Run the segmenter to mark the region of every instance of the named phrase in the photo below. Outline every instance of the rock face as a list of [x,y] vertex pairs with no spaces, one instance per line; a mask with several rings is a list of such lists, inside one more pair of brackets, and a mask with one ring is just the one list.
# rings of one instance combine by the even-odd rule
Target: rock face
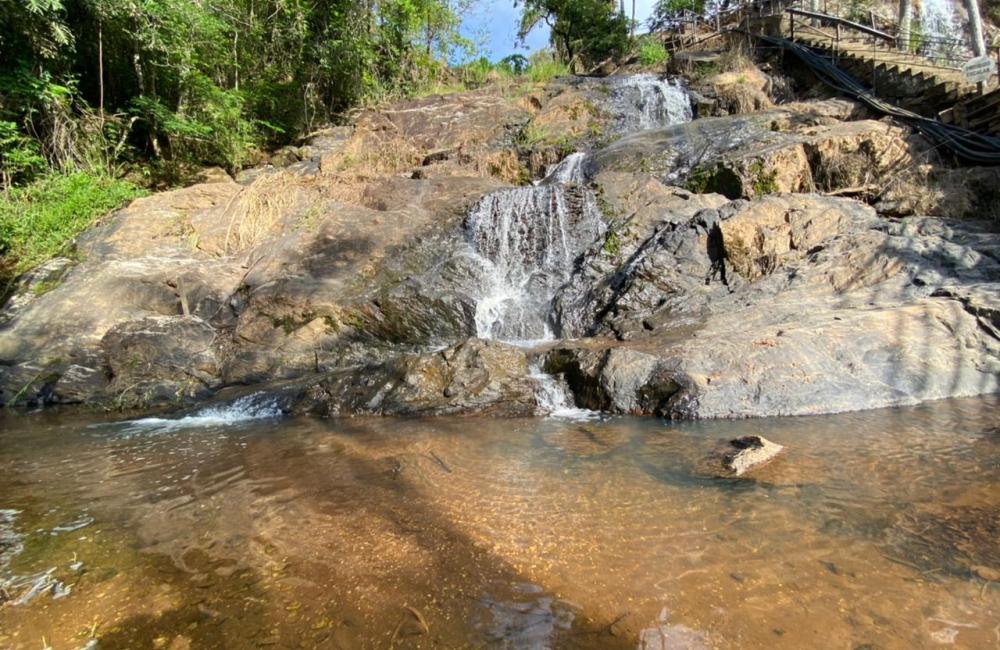
[[994,316],[1000,291],[995,225],[988,222],[948,222],[931,218],[887,220],[855,201],[811,195],[777,195],[751,202],[738,200],[682,220],[669,216],[656,226],[647,226],[645,240],[632,230],[620,239],[634,244],[618,252],[625,264],[602,264],[606,251],[596,253],[596,261],[583,266],[558,299],[556,314],[565,334],[610,336],[620,342],[559,349],[549,354],[549,364],[565,371],[581,405],[623,412],[654,413],[670,417],[740,417],[835,412],[902,404],[957,395],[973,395],[1000,390],[1000,339]]
[[[891,122],[864,119],[852,102],[829,100],[768,107],[761,97],[732,110],[749,112],[621,135],[622,123],[655,128],[670,110],[689,111],[677,83],[610,79],[569,80],[507,92],[491,89],[412,101],[362,113],[354,125],[319,131],[311,140],[276,153],[270,165],[240,175],[240,183],[216,172],[197,185],[140,199],[82,235],[71,254],[25,275],[0,315],[0,403],[11,404],[81,403],[132,408],[202,400],[225,386],[259,385],[286,393],[297,412],[327,415],[535,415],[538,365],[565,378],[577,406],[613,412],[691,418],[825,413],[1000,391],[1000,253],[994,196],[996,171],[949,168],[919,136]],[[562,340],[535,351],[477,338],[484,297],[497,282],[489,242],[505,245],[519,263],[516,286],[545,290],[519,296],[534,310],[527,339],[553,330]],[[650,115],[615,116],[622,102],[642,108],[646,92],[661,93]],[[512,188],[553,169],[574,148],[586,149],[538,187]],[[505,210],[511,197],[544,198],[554,209]],[[488,294],[509,308],[511,299],[501,290]]]
[[[153,316],[121,323],[111,328],[102,338],[101,347],[105,354],[112,379],[108,389],[118,404],[125,405],[178,401],[182,398],[206,397],[222,385],[219,359],[215,345],[216,333],[213,327],[197,316]],[[57,393],[67,377],[65,373],[56,384]]]
[[527,357],[522,349],[500,342],[471,339],[438,352],[400,356],[385,362],[336,371],[306,385],[295,411],[326,416],[369,415],[422,416],[441,415],[529,416],[536,414],[535,382],[528,377]]

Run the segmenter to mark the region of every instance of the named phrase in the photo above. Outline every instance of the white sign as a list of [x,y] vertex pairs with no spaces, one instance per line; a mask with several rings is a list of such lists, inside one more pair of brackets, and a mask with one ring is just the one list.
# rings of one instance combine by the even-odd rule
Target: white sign
[[989,81],[991,77],[997,73],[996,64],[990,56],[982,56],[971,59],[963,66],[962,70],[966,80],[970,83],[977,83]]

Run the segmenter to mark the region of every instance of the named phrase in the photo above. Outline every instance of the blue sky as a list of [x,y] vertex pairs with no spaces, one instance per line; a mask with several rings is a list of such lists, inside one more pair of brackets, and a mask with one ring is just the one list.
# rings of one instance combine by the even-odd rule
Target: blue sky
[[[525,48],[519,48],[515,46],[521,8],[514,9],[513,0],[479,0],[466,16],[462,26],[462,33],[466,36],[482,43],[487,55],[491,60],[496,61],[514,53],[526,54],[548,46],[548,28],[543,24],[535,29],[529,36]],[[636,19],[643,24],[650,14],[655,0],[636,0]],[[626,0],[626,10],[631,12],[631,0]]]

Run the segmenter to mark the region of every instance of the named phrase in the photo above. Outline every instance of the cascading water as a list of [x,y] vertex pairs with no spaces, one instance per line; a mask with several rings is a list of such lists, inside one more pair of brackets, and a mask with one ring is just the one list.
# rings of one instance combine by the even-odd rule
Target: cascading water
[[624,133],[653,129],[689,121],[693,118],[693,113],[690,96],[683,84],[678,81],[668,81],[651,74],[641,74],[623,78],[612,87],[611,103],[617,132]]
[[556,290],[568,280],[575,258],[604,232],[604,227],[592,192],[584,189],[574,191],[557,184],[517,188],[493,193],[485,197],[474,206],[466,220],[467,235],[476,252],[484,261],[484,285],[476,307],[477,337],[513,341],[549,340],[553,337],[548,324],[549,307]]
[[[482,271],[475,316],[477,336],[522,344],[531,344],[554,338],[548,319],[554,294],[569,280],[576,259],[604,234],[605,228],[593,191],[584,185],[588,179],[588,154],[577,151],[551,169],[545,179],[533,186],[504,190],[487,195],[472,208],[465,221],[467,236],[476,256],[482,260]],[[690,97],[682,84],[662,80],[653,75],[637,75],[612,81],[609,105],[616,133],[624,133],[667,126],[692,120]],[[538,363],[532,366],[532,374],[538,385],[538,404],[543,412],[556,416],[585,417],[594,414],[574,407],[569,390],[562,381],[546,374]]]
[[168,418],[150,417],[121,423],[123,432],[130,434],[150,432],[161,433],[191,428],[221,427],[244,423],[250,421],[281,417],[283,413],[276,398],[265,393],[254,393],[225,404],[203,408],[194,413],[178,418]]
[[578,184],[585,183],[587,179],[586,164],[589,157],[585,152],[576,152],[567,156],[550,171],[540,184],[566,184],[573,183]]
[[947,56],[967,51],[964,36],[964,22],[955,3],[951,0],[922,0],[920,7],[920,18],[921,32],[924,43],[921,48],[922,53],[932,56]]
[[539,360],[530,365],[530,377],[534,379],[538,387],[536,395],[540,412],[558,418],[581,420],[588,420],[600,417],[601,413],[576,407],[570,390],[561,376],[555,376],[545,373]]

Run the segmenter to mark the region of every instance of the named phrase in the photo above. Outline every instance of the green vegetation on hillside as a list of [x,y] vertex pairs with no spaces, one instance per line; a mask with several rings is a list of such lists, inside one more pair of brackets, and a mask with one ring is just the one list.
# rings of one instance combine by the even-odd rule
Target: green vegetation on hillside
[[4,292],[10,278],[56,255],[65,254],[65,245],[100,217],[122,206],[143,193],[141,189],[127,181],[80,172],[65,174],[51,174],[25,187],[10,189],[0,196],[0,294]]
[[4,163],[4,187],[27,180],[46,169],[87,169],[95,143],[106,143],[116,161],[151,160],[161,169],[187,164],[216,164],[234,170],[249,162],[257,149],[282,143],[356,105],[409,93],[445,77],[450,58],[462,58],[473,46],[458,33],[461,13],[470,0],[215,0],[204,2],[181,0],[0,0],[0,154]]

